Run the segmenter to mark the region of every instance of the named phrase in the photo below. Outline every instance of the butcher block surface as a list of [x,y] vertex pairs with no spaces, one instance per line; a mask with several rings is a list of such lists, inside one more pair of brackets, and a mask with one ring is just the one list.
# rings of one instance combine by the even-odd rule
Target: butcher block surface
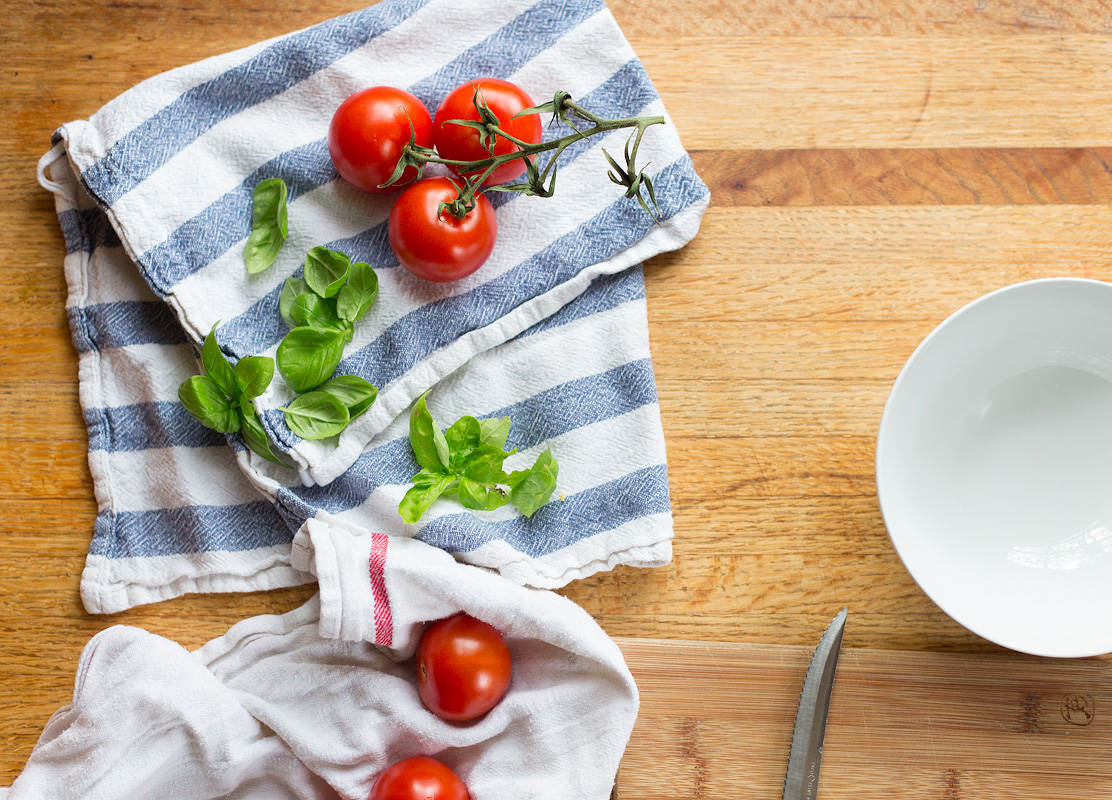
[[[818,793],[819,800],[918,800],[967,800],[973,798],[1044,800],[1112,797],[1112,665],[1100,659],[1054,660],[1016,655],[938,653],[846,648],[840,658],[826,736]],[[622,800],[780,799],[798,698],[812,650],[808,647],[662,640],[624,639],[618,640],[641,691],[641,711],[618,778]]]
[[[675,534],[672,562],[656,570],[607,570],[560,589],[625,646],[641,686],[642,715],[622,772],[623,798],[780,798],[793,714],[809,648],[843,604],[851,613],[818,799],[1112,798],[1108,661],[1057,662],[1013,657],[954,622],[914,583],[889,541],[873,480],[876,433],[889,389],[915,347],[944,318],[975,298],[1013,282],[1060,275],[1112,280],[1112,4],[1105,0],[606,0],[660,94],[672,123],[712,195],[700,231],[690,244],[644,265],[650,344],[667,450]],[[0,253],[0,543],[0,787],[16,779],[51,714],[71,699],[77,658],[92,635],[114,624],[133,624],[195,649],[246,617],[292,610],[311,598],[315,585],[240,595],[191,595],[106,617],[86,614],[77,593],[96,511],[62,269],[65,247],[51,195],[36,183],[35,166],[60,124],[90,116],[109,100],[151,76],[357,10],[371,0],[17,0],[5,3],[0,36]],[[1092,696],[1097,713],[1087,726],[1063,718],[1064,701]],[[725,645],[642,643],[633,638],[750,643]]]

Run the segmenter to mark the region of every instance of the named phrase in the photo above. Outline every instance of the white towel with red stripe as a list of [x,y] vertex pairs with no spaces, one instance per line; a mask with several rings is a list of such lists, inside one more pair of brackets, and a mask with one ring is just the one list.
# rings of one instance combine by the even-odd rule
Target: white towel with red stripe
[[[260,800],[366,798],[377,775],[390,764],[413,755],[430,755],[449,765],[467,785],[473,800],[527,800],[531,798],[602,800],[608,796],[637,714],[638,692],[618,647],[580,607],[550,591],[521,587],[492,572],[457,562],[446,552],[416,540],[350,530],[339,524],[311,522],[295,544],[295,559],[320,580],[320,594],[295,612],[247,619],[193,653],[164,638],[131,627],[113,626],[90,640],[79,662],[73,701],[53,715],[21,776],[10,789],[6,800],[50,799],[205,800],[218,797]],[[514,661],[510,690],[502,702],[477,722],[459,725],[441,720],[421,705],[412,656],[425,623],[463,610],[503,631]]]

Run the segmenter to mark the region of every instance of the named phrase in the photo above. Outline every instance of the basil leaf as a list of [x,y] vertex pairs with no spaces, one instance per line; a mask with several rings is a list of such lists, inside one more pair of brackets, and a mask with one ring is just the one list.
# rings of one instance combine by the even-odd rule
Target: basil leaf
[[205,373],[225,395],[234,397],[237,393],[236,384],[232,366],[220,348],[215,337],[215,325],[203,342],[202,351],[202,361]]
[[509,478],[502,469],[503,462],[511,454],[494,445],[482,445],[473,450],[463,467],[463,475],[468,478],[485,484],[506,483]]
[[509,417],[501,418],[488,418],[479,420],[480,430],[481,430],[480,443],[493,445],[504,449],[506,441],[511,425],[511,421]]
[[539,457],[524,479],[511,489],[510,502],[528,518],[548,501],[555,489],[558,472],[558,465],[550,449],[546,449]]
[[240,419],[241,426],[240,431],[245,443],[251,450],[265,459],[288,467],[273,451],[265,431],[257,415],[251,414],[243,414]]
[[451,461],[451,454],[445,437],[438,427],[434,427],[433,436],[433,443],[440,463],[450,465]]
[[299,297],[305,294],[311,294],[312,291],[304,280],[291,276],[286,279],[279,297],[279,311],[286,325],[291,328],[298,327],[299,323],[292,317],[291,312],[294,301]]
[[471,452],[479,445],[481,432],[478,420],[470,416],[464,416],[451,425],[445,432],[445,437],[450,453],[451,467],[457,468],[466,461]]
[[238,392],[243,400],[249,400],[260,396],[270,384],[274,373],[274,360],[268,357],[256,356],[248,356],[239,360],[234,367],[234,376]]
[[351,267],[350,259],[345,253],[331,250],[323,246],[318,246],[309,251],[306,257],[304,269],[305,281],[314,292],[322,297],[331,297],[337,294],[347,278]]
[[481,483],[465,477],[461,479],[457,492],[457,496],[461,504],[468,509],[490,511],[505,505],[508,501],[508,497],[501,491],[496,488],[486,486]]
[[206,427],[225,433],[235,433],[239,428],[239,416],[235,407],[215,381],[206,376],[194,375],[179,384],[178,396],[185,408]]
[[410,488],[403,497],[399,505],[399,514],[406,523],[416,523],[433,502],[439,497],[455,482],[451,476],[441,476],[439,480],[434,483],[425,485],[416,485]]
[[446,440],[426,406],[426,393],[416,403],[410,417],[410,444],[417,462],[424,468],[441,473],[447,472],[451,463]]
[[334,309],[334,302],[329,299],[325,299],[314,293],[310,292],[299,296],[293,301],[289,312],[292,319],[300,326],[344,330],[345,326],[341,322]]
[[338,398],[323,392],[310,392],[301,395],[284,408],[286,422],[291,431],[306,440],[318,440],[339,434],[348,424],[350,417],[346,406]]
[[278,368],[289,387],[300,393],[314,389],[330,377],[342,358],[345,336],[343,331],[300,326],[290,331],[278,346],[276,354]]
[[336,309],[338,316],[353,323],[364,315],[378,296],[378,280],[377,275],[369,264],[358,262],[352,265],[346,282],[339,290],[336,296]]
[[412,477],[411,482],[416,486],[430,486],[440,481],[445,477],[444,473],[422,468],[417,474]]
[[377,397],[377,388],[362,378],[354,375],[342,375],[327,381],[319,387],[318,391],[326,392],[340,399],[348,409],[350,417],[353,420],[365,412],[375,401]]
[[245,262],[248,274],[256,274],[268,268],[276,259],[288,235],[287,186],[281,178],[273,178],[259,182],[254,189],[252,199],[252,228],[245,246]]

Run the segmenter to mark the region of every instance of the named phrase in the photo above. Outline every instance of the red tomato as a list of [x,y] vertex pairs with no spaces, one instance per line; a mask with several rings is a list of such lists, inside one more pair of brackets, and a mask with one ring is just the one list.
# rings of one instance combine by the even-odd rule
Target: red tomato
[[[482,145],[480,132],[473,128],[449,123],[448,120],[463,120],[480,121],[480,115],[473,102],[476,91],[480,91],[482,99],[498,118],[499,128],[517,139],[530,144],[540,143],[541,137],[541,119],[536,113],[511,120],[516,113],[536,105],[527,93],[513,83],[495,78],[478,78],[456,87],[439,105],[434,118],[434,142],[440,156],[449,159],[471,161],[486,159],[491,155]],[[484,185],[504,183],[521,175],[526,169],[524,160],[516,159],[500,166],[484,181]],[[495,144],[495,154],[500,155],[520,149],[509,140],[499,136]]]
[[377,777],[369,795],[369,800],[469,800],[470,795],[463,781],[448,766],[437,760],[423,755],[405,759],[390,766]]
[[388,225],[388,240],[399,262],[413,274],[429,281],[442,282],[458,280],[475,272],[489,257],[495,245],[497,234],[497,222],[493,207],[485,196],[479,194],[474,208],[461,219],[446,211],[438,212],[440,202],[454,200],[461,190],[451,178],[435,177],[421,180],[405,190],[391,209]]
[[385,86],[375,86],[350,95],[337,109],[330,124],[327,141],[330,155],[341,176],[360,189],[370,192],[391,192],[414,180],[418,171],[413,167],[407,167],[400,181],[384,189],[378,188],[393,174],[404,147],[410,142],[412,125],[416,145],[432,147],[432,122],[428,111],[418,98],[403,90]]
[[417,648],[418,688],[422,700],[428,709],[443,719],[462,722],[478,718],[498,704],[507,692],[511,676],[511,655],[503,637],[494,627],[469,615],[461,613],[431,624],[424,632]]

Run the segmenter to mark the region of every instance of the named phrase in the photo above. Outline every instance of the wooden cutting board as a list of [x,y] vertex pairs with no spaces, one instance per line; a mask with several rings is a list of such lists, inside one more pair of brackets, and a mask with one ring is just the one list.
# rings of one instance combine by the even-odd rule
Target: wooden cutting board
[[[1013,655],[966,655],[848,648],[842,651],[827,728],[818,799],[951,800],[1076,800],[1112,797],[1112,663],[1098,659],[1055,660]],[[802,647],[618,639],[641,692],[641,711],[619,773],[620,800],[780,800],[796,705],[812,650]]]

